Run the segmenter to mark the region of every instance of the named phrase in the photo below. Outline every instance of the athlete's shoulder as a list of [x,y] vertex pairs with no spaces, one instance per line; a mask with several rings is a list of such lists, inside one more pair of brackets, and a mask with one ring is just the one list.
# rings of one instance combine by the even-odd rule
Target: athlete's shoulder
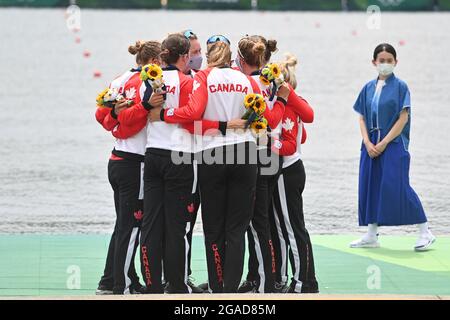
[[134,99],[139,91],[142,84],[142,80],[140,78],[139,73],[135,73],[137,74],[132,75],[128,81],[124,84],[123,89],[124,94],[127,99]]
[[136,72],[131,76],[125,84],[125,86],[140,86],[142,82],[142,81],[140,77],[140,73]]
[[184,73],[180,71],[178,71],[179,79],[180,77],[180,82],[193,82],[193,78],[191,76],[187,75]]
[[208,67],[208,68],[201,70],[197,71],[195,75],[195,77],[201,76],[204,77],[208,77],[210,73],[214,70],[219,70],[218,68],[214,67]]

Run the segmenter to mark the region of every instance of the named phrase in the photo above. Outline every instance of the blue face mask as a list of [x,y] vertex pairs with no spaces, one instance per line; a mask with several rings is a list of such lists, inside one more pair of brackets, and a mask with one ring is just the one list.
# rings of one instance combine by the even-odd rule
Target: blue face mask
[[197,55],[199,56],[191,56],[189,63],[189,68],[193,70],[200,70],[202,66],[203,59],[202,55]]

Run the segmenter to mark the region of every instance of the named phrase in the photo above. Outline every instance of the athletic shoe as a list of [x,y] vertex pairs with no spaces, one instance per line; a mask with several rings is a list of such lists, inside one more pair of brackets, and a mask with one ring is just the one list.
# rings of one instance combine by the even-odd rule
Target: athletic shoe
[[287,290],[288,287],[286,283],[276,282],[275,281],[274,292],[275,293],[282,293],[286,290]]
[[311,294],[315,294],[319,293],[319,290],[317,282],[313,282],[309,283],[304,282],[302,285],[301,293]]
[[378,235],[374,237],[370,237],[366,235],[361,238],[350,243],[350,248],[379,248],[380,246],[380,244],[378,240]]
[[193,294],[194,293],[204,293],[204,290],[198,286],[195,285],[193,281],[196,280],[191,277],[189,277],[189,279],[187,283],[190,288],[191,288]]
[[163,283],[162,284],[162,285],[164,289],[163,289],[165,294],[168,294],[169,292],[169,283],[168,281]]
[[417,241],[414,248],[415,251],[427,251],[432,244],[436,241],[436,238],[429,230],[427,234],[420,235],[420,236]]
[[257,282],[255,281],[250,281],[246,280],[240,285],[237,291],[237,293],[247,293],[254,292],[257,288]]
[[141,283],[135,283],[137,284],[132,284],[130,288],[130,294],[145,294],[146,292],[146,287],[140,284]]
[[198,284],[198,288],[202,289],[206,294],[208,291],[208,283],[203,283],[199,285]]
[[283,293],[296,293],[298,294],[302,292],[299,292],[295,291],[296,282],[292,281],[290,285],[285,287],[282,292]]
[[113,295],[113,289],[110,287],[105,286],[103,285],[99,285],[99,286],[96,290],[95,294],[98,295]]

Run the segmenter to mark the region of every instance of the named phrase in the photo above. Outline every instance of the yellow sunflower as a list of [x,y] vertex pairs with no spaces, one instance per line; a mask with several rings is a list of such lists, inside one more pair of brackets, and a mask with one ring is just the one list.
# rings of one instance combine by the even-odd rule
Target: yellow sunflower
[[155,64],[148,64],[143,67],[140,76],[141,80],[145,81],[148,80],[153,81],[162,78],[163,74],[161,67]]
[[279,78],[281,74],[281,71],[278,65],[274,63],[273,63],[269,65],[270,67],[271,74],[272,74],[274,79]]
[[148,75],[150,80],[153,81],[157,79],[158,79],[162,78],[163,74],[163,72],[161,68],[157,65],[153,64],[153,66],[152,64],[147,72]]
[[99,93],[96,99],[97,106],[102,107],[100,106],[104,106],[104,97],[109,90],[109,88],[104,89],[101,93]]
[[255,121],[251,124],[251,128],[254,132],[258,134],[262,131],[265,131],[267,128],[268,124],[267,120],[263,117],[256,121]]
[[254,103],[256,98],[256,94],[252,93],[248,94],[247,94],[244,100],[244,105],[246,109],[249,109]]
[[[267,80],[272,81],[276,78],[273,73],[272,66],[274,64],[269,64],[265,66],[264,67],[261,72],[261,73]],[[277,68],[278,70],[280,69],[278,68]]]
[[262,95],[258,94],[257,93],[255,100],[255,101],[252,107],[255,112],[258,116],[262,115],[264,112],[266,108],[266,104],[264,99]]
[[265,86],[269,86],[270,85],[270,81],[268,79],[261,75],[260,78],[261,83],[265,85]]

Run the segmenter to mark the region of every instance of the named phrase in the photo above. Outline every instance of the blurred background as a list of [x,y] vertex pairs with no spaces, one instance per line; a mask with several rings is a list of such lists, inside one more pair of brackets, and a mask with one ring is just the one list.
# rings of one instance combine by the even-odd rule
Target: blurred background
[[[381,42],[391,43],[397,50],[399,63],[395,74],[408,83],[412,94],[411,183],[421,198],[434,234],[448,234],[450,230],[450,153],[447,135],[450,129],[448,109],[450,97],[450,33],[450,1],[406,0],[353,1],[235,0],[172,0],[168,1],[150,0],[116,1],[0,0],[0,60],[1,64],[0,81],[1,108],[0,125],[0,233],[105,234],[112,232],[115,217],[112,194],[107,178],[107,162],[114,142],[112,136],[97,124],[94,117],[96,95],[115,77],[134,65],[134,58],[126,49],[137,40],[161,40],[169,33],[192,29],[199,37],[202,45],[211,34],[223,34],[230,38],[234,53],[237,41],[246,34],[259,34],[278,40],[279,51],[274,57],[274,61],[282,59],[285,52],[291,52],[298,57],[298,93],[308,100],[316,112],[315,123],[307,126],[308,140],[302,151],[307,174],[307,184],[304,197],[306,223],[312,234],[345,234],[362,232],[357,223],[357,191],[359,155],[361,143],[357,116],[351,106],[365,83],[377,76],[371,62],[373,49]],[[381,233],[400,234],[416,232],[415,226],[381,229]],[[196,231],[202,230],[200,220]]]
[[203,9],[236,10],[249,10],[253,9],[264,10],[326,10],[330,11],[349,10],[366,10],[369,5],[378,5],[382,10],[397,11],[414,11],[421,10],[425,11],[438,10],[450,10],[450,0],[130,0],[126,1],[120,0],[80,0],[76,1],[60,0],[0,0],[0,5],[5,6],[53,7],[62,7],[71,4],[77,4],[82,7],[91,8],[121,8],[144,9],[158,9],[162,8],[173,9],[192,9],[196,10]]

